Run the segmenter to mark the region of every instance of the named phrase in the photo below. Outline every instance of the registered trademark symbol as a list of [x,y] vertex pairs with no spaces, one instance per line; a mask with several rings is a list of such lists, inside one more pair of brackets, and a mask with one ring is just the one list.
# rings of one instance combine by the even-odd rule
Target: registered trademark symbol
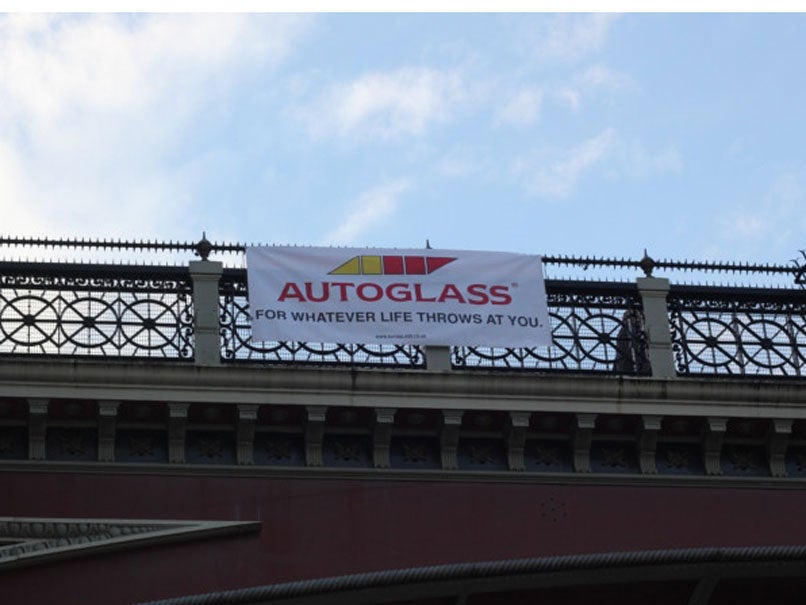
[[519,284],[517,283],[519,282],[512,282],[510,287],[517,288]]

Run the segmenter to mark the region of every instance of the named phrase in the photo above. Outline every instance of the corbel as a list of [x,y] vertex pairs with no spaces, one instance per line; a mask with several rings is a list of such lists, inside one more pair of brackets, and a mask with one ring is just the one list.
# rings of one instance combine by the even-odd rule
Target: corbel
[[575,472],[584,473],[591,473],[590,453],[592,434],[595,424],[597,414],[583,413],[578,413],[574,415],[573,442],[573,448],[574,468]]
[[440,432],[441,458],[442,468],[446,470],[454,470],[458,468],[458,460],[457,451],[459,435],[461,427],[463,412],[462,410],[442,410],[442,424]]
[[510,471],[525,471],[525,460],[524,453],[526,434],[528,429],[531,414],[528,412],[519,412],[509,411],[509,423],[507,437],[508,459],[508,466]]
[[772,420],[767,437],[766,448],[771,475],[774,477],[787,477],[786,458],[785,458],[793,423],[793,419],[782,419],[776,418]]
[[323,445],[324,425],[326,417],[327,406],[306,406],[306,410],[307,414],[305,428],[305,439],[306,465],[316,467],[322,466],[323,462]]
[[641,474],[657,474],[656,461],[657,436],[661,426],[662,416],[646,415],[641,415],[641,427],[638,440],[639,454],[639,463]]
[[259,406],[254,404],[237,404],[238,415],[236,431],[237,449],[237,461],[238,465],[250,465],[254,464],[254,443],[257,414]]
[[49,399],[33,398],[27,399],[28,407],[28,420],[29,460],[45,460],[46,456],[46,442],[47,418]]
[[390,408],[376,408],[373,426],[373,459],[375,468],[387,468],[391,467],[390,452],[391,437],[396,409]]
[[707,475],[721,475],[722,473],[720,457],[725,433],[727,426],[727,418],[720,418],[708,417],[703,436],[703,455],[705,471]]
[[101,400],[98,404],[98,458],[99,462],[114,462],[115,458],[115,443],[116,421],[120,401],[112,400]]
[[186,430],[188,411],[190,404],[186,403],[168,403],[168,410],[169,414],[168,421],[168,454],[170,463],[178,464],[182,464],[186,462],[185,446],[186,438]]

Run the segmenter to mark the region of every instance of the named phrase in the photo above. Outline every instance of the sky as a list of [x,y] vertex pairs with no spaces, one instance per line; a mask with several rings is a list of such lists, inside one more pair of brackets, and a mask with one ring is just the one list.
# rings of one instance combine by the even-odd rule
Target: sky
[[645,248],[656,258],[787,263],[806,247],[806,82],[802,66],[806,51],[806,14],[421,14],[15,14],[0,15],[0,235],[198,240],[204,230],[210,240],[273,244],[390,247],[495,250],[524,253],[641,257]]

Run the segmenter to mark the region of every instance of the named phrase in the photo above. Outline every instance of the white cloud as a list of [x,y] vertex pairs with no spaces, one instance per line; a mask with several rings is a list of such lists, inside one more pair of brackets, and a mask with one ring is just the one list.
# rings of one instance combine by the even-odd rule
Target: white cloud
[[518,126],[530,126],[535,124],[539,118],[543,94],[541,90],[532,87],[522,89],[518,91],[498,110],[497,123],[508,124]]
[[319,99],[300,112],[312,136],[317,137],[333,135],[343,137],[392,139],[403,136],[423,136],[431,126],[449,119],[455,107],[462,102],[466,95],[462,79],[458,72],[406,67],[390,72],[382,72],[366,74],[348,83],[335,86]]
[[574,80],[581,86],[589,90],[600,89],[617,90],[632,84],[631,79],[625,75],[615,72],[603,64],[595,64],[574,76]]
[[137,237],[177,235],[176,228],[187,216],[205,149],[180,153],[180,143],[204,118],[211,107],[220,106],[244,73],[281,61],[307,26],[305,18],[234,15],[24,15],[0,16],[0,181],[0,209],[5,233],[68,235],[72,234]]
[[675,146],[669,145],[664,148],[654,151],[646,149],[639,141],[633,141],[629,143],[620,144],[617,153],[617,159],[610,173],[617,178],[623,176],[634,180],[638,180],[662,174],[673,173],[680,173],[683,168],[683,162],[680,154]]
[[563,86],[554,91],[554,96],[560,101],[575,111],[579,109],[581,101],[581,92],[578,90],[569,86]]
[[797,251],[806,247],[806,170],[789,169],[782,172],[775,177],[766,194],[755,207],[739,208],[716,219],[722,239],[726,241],[740,241],[749,257],[787,259],[797,257]]
[[617,137],[615,130],[608,129],[572,148],[559,154],[560,157],[547,161],[546,156],[518,162],[516,166],[516,173],[525,183],[530,192],[537,197],[561,199],[571,196],[575,191],[579,180],[585,173],[601,163],[612,153]]
[[568,82],[553,89],[552,97],[576,111],[580,108],[583,98],[592,97],[600,100],[603,93],[613,93],[636,86],[630,77],[612,70],[603,64],[594,64],[584,70],[573,75]]
[[322,243],[328,245],[344,245],[355,244],[361,235],[366,231],[380,224],[395,213],[399,205],[401,195],[410,188],[410,183],[403,178],[383,185],[366,192],[352,202],[345,220],[337,227],[326,235]]
[[435,164],[439,174],[448,178],[459,178],[463,179],[470,177],[478,181],[487,181],[496,177],[497,169],[497,162],[489,155],[489,150],[483,147],[463,145],[459,144],[447,151]]
[[597,13],[588,15],[570,14],[557,15],[541,22],[534,34],[535,43],[534,48],[537,57],[543,61],[557,60],[572,61],[583,58],[599,50],[604,46],[611,27],[618,17],[616,15]]

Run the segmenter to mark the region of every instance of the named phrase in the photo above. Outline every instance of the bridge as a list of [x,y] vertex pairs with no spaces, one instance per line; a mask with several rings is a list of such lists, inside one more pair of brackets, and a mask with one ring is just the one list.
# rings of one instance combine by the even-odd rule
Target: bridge
[[[435,347],[294,342],[252,343],[245,271],[209,257],[240,258],[241,244],[0,239],[0,250],[44,250],[57,258],[70,249],[129,254],[125,261],[0,260],[0,471],[5,489],[0,502],[0,582],[6,603],[321,603],[472,604],[605,602],[691,604],[802,602],[806,587],[806,389],[806,296],[803,263],[761,265],[545,256],[553,346],[533,348]],[[141,256],[184,253],[185,261],[142,260]],[[701,281],[715,275],[735,283],[705,286]],[[743,287],[738,278],[763,282]]]

